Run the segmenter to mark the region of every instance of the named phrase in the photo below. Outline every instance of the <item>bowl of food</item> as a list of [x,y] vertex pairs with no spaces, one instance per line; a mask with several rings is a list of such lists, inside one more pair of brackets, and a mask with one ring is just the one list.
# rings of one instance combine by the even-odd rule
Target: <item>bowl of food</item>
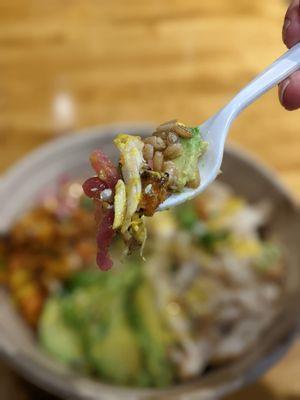
[[147,219],[148,237],[143,256],[137,253],[125,258],[121,242],[115,240],[111,251],[115,266],[105,273],[96,268],[95,226],[91,201],[82,194],[81,184],[91,172],[87,157],[96,148],[100,148],[115,161],[118,156],[111,141],[119,132],[149,135],[152,126],[145,124],[123,124],[100,127],[58,139],[37,150],[13,167],[1,180],[0,193],[0,278],[2,285],[0,293],[0,353],[21,374],[39,386],[64,398],[81,399],[210,399],[219,398],[255,380],[283,355],[296,333],[299,321],[297,305],[300,297],[300,250],[298,244],[300,218],[298,206],[272,174],[239,150],[228,148],[225,154],[221,176],[202,196],[173,210],[160,212]]

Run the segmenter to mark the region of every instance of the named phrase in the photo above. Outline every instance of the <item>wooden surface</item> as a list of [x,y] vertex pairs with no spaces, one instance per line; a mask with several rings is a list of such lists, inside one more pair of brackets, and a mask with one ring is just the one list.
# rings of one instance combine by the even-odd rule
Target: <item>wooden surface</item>
[[[176,117],[189,124],[197,124],[219,109],[228,99],[252,77],[284,51],[281,41],[281,26],[287,2],[279,0],[51,0],[0,0],[0,171],[3,171],[30,150],[55,136],[78,128],[116,121],[162,121]],[[282,109],[273,90],[243,113],[233,126],[230,140],[243,146],[277,171],[282,179],[299,198],[300,191],[300,112],[289,113]],[[229,399],[278,399],[293,400],[300,399],[300,344],[296,344],[285,358],[258,383]]]

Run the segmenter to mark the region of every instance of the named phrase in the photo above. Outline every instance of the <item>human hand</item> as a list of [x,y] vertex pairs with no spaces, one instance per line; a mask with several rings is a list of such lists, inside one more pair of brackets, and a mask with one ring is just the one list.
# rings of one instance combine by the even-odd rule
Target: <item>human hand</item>
[[[300,41],[300,0],[294,0],[291,4],[287,11],[284,22],[282,34],[283,40],[287,47],[290,48]],[[288,78],[283,81],[279,86],[279,98],[282,105],[288,110],[294,110],[300,108],[300,71],[297,71]]]

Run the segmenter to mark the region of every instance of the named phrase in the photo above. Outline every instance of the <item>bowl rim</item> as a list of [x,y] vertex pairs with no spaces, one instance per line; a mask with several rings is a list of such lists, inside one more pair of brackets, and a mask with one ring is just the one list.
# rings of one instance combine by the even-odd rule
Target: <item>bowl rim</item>
[[[27,379],[48,391],[61,396],[76,398],[76,396],[81,399],[86,398],[96,399],[89,391],[85,392],[87,382],[92,382],[102,390],[106,388],[113,389],[116,396],[120,393],[129,395],[128,399],[139,398],[146,396],[161,396],[165,399],[170,395],[173,400],[178,394],[173,392],[181,388],[187,388],[189,384],[183,384],[166,389],[144,389],[123,387],[104,384],[85,377],[80,379],[77,385],[67,389],[64,382],[59,378],[55,383],[53,377],[46,377],[35,364],[30,370],[26,368],[27,360],[19,360],[11,358],[9,352],[4,348],[0,348],[0,353],[2,357]],[[71,145],[77,145],[98,137],[113,138],[118,132],[126,130],[131,131],[142,131],[153,129],[154,123],[127,123],[116,123],[86,128],[64,136],[56,138],[40,146],[18,161],[3,174],[0,181],[0,204],[1,202],[1,194],[5,193],[6,185],[20,175],[24,169],[33,164],[38,162],[47,156],[51,156],[58,146],[62,148],[67,148]],[[200,395],[206,398],[222,396],[256,380],[260,376],[272,365],[284,355],[297,333],[299,322],[297,318],[294,322],[294,329],[290,331],[276,348],[269,352],[256,364],[251,367],[246,374],[228,380],[219,386],[212,389],[193,385],[191,391],[191,396]],[[247,163],[250,167],[254,168],[269,181],[275,188],[288,202],[290,206],[295,212],[300,214],[299,203],[296,199],[280,180],[277,175],[254,156],[238,146],[230,144],[230,146],[226,146],[226,154]],[[108,396],[103,390],[103,399],[109,398],[114,399],[119,397]],[[185,399],[194,398],[185,394]]]

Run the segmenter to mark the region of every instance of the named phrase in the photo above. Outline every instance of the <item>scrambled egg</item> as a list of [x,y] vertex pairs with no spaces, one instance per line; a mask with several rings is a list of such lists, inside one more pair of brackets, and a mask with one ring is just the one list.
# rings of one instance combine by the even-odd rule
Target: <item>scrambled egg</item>
[[120,133],[114,141],[121,154],[122,173],[126,187],[126,208],[125,217],[122,223],[121,230],[122,233],[126,232],[131,224],[132,218],[138,207],[141,198],[142,188],[140,172],[144,162],[142,150],[144,145],[140,137]]

